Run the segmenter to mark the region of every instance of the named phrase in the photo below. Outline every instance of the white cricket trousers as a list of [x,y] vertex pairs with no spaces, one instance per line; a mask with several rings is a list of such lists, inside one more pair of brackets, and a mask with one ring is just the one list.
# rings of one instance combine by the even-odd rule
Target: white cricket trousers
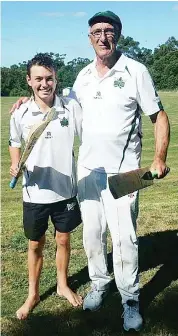
[[88,260],[89,275],[93,286],[99,290],[103,290],[107,289],[111,279],[107,269],[107,239],[106,230],[108,225],[111,235],[113,247],[113,264],[115,280],[118,289],[121,295],[123,304],[128,300],[134,300],[138,301],[139,291],[138,266],[138,244],[136,234],[136,221],[138,214],[138,191],[129,196],[127,195],[119,199],[115,200],[110,191],[108,185],[108,177],[112,175],[89,170],[80,166],[78,168],[78,192],[81,209],[84,228],[83,229],[83,241],[85,250]]

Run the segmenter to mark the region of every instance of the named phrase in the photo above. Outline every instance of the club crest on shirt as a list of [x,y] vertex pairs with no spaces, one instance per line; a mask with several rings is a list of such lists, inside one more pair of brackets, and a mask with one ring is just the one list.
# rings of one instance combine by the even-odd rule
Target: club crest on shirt
[[115,79],[114,82],[114,87],[119,87],[120,89],[124,87],[125,86],[125,82],[123,80],[121,76],[119,79]]
[[60,121],[62,127],[70,125],[69,124],[68,118],[67,120],[64,116]]

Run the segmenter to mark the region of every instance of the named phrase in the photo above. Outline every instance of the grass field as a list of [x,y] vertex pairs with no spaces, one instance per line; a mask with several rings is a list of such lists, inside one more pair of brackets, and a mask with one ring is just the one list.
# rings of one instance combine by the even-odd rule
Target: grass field
[[[2,167],[1,171],[2,189],[2,289],[1,311],[2,336],[59,336],[63,335],[82,336],[120,336],[125,335],[122,329],[122,323],[121,316],[122,310],[120,297],[117,292],[114,281],[111,287],[111,292],[100,311],[93,313],[82,312],[82,308],[73,309],[67,301],[61,299],[55,295],[56,284],[55,255],[55,247],[53,237],[53,226],[49,226],[46,245],[44,252],[44,265],[41,280],[41,302],[26,321],[18,321],[15,317],[16,310],[23,302],[27,295],[27,241],[24,237],[22,226],[22,210],[21,183],[18,183],[14,190],[9,189],[9,170],[10,162],[8,153],[9,109],[16,98],[2,98],[2,117],[1,121],[2,129]],[[138,224],[141,293],[141,299],[145,322],[144,328],[140,335],[147,336],[173,336],[178,335],[178,217],[178,92],[161,92],[160,94],[164,106],[169,116],[171,127],[171,138],[167,162],[171,170],[169,174],[164,180],[156,181],[153,186],[140,192],[140,210]],[[72,288],[84,296],[89,288],[89,281],[87,269],[87,262],[82,245],[82,226],[72,234],[72,251],[69,272],[69,280]],[[150,165],[153,158],[154,149],[153,130],[149,118],[143,117],[143,127],[144,133],[142,166]],[[108,257],[111,261],[111,241],[108,235],[109,250]],[[74,149],[78,151],[77,142]],[[112,264],[109,270],[112,274]]]

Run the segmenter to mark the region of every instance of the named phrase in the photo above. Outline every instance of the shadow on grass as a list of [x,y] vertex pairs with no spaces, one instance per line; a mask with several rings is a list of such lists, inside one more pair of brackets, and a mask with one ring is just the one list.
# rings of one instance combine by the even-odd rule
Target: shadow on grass
[[[146,320],[146,323],[142,335],[165,335],[173,336],[178,335],[178,320],[177,316],[178,302],[178,285],[171,286],[150,305],[154,298],[173,282],[178,279],[178,241],[177,230],[154,233],[139,238],[139,255],[140,273],[159,266],[161,266],[153,277],[141,290],[140,296],[141,308]],[[54,306],[54,310],[52,314],[45,311],[39,313],[34,311],[27,320],[22,322],[14,319],[10,319],[8,325],[8,330],[2,330],[2,336],[61,336],[65,335],[80,336],[120,336],[125,335],[122,329],[122,325],[121,316],[122,312],[121,301],[114,281],[112,281],[110,294],[105,301],[104,305],[100,311],[93,313],[89,313],[83,312],[81,308],[76,310],[72,308],[61,311]],[[76,291],[82,285],[86,284],[89,280],[87,266],[80,271],[69,278],[70,286]],[[41,296],[41,300],[44,300],[56,290],[56,286],[52,287]],[[112,255],[108,254],[109,267],[110,273],[112,270]],[[162,329],[163,333],[160,333]]]
[[[172,283],[172,281],[176,281],[178,278],[178,229],[173,231],[168,231],[153,233],[149,235],[139,238],[139,256],[140,272],[149,270],[157,266],[162,265],[161,266],[152,279],[141,289],[140,298],[142,309],[145,310],[156,296]],[[178,310],[178,304],[177,307]]]
[[121,317],[122,309],[117,295],[110,295],[106,300],[103,307],[100,311],[93,313],[87,313],[82,311],[82,309],[67,309],[63,312],[55,307],[52,313],[47,311],[39,312],[33,312],[27,320],[23,321],[18,321],[15,319],[9,319],[8,324],[8,328],[2,328],[2,336],[61,336],[65,335],[72,336],[124,336],[138,335],[151,336],[155,335],[158,336],[174,336],[178,335],[177,314],[176,308],[178,301],[178,293],[176,293],[176,287],[174,290],[170,291],[166,294],[161,302],[156,302],[148,313],[147,320],[143,330],[141,333],[125,333],[122,328],[122,322]]
[[108,336],[112,334],[118,336],[118,332],[119,330],[119,335],[123,335],[120,322],[118,324],[118,308],[113,317],[113,311],[111,316],[111,311],[106,308],[104,313],[101,309],[101,311],[94,314],[87,313],[80,310],[71,309],[60,312],[56,310],[52,313],[31,314],[30,318],[28,320],[21,322],[14,319],[10,319],[10,324],[8,328],[8,331],[2,334],[4,336],[11,336],[9,335],[18,336],[61,336],[66,335],[79,336],[104,335]]
[[[162,265],[155,275],[142,289],[140,295],[143,302],[143,308],[147,308],[147,307],[156,296],[168,286],[169,286],[171,282],[178,279],[178,230],[168,231],[153,233],[139,238],[139,265],[140,273],[156,267]],[[68,280],[71,287],[75,292],[81,285],[84,285],[89,282],[88,267],[86,266],[75,274],[71,276]],[[45,292],[41,297],[41,301],[45,300],[51,294],[56,291],[56,285]],[[113,270],[112,259],[112,253],[108,253],[108,267],[110,274]],[[114,281],[112,281],[111,286],[111,292],[118,292]]]

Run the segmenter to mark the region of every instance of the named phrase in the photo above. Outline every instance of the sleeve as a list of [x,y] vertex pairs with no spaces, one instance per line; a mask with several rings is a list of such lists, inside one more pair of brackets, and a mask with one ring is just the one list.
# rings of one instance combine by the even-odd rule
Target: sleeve
[[164,109],[162,104],[160,98],[157,93],[152,79],[149,72],[145,66],[144,70],[139,72],[137,76],[137,99],[138,103],[142,110],[145,115],[151,115],[156,113]]
[[79,136],[80,142],[82,138],[82,109],[80,105],[77,101],[73,100],[73,104],[74,118],[74,122],[75,134]]
[[[21,148],[22,133],[20,125],[19,120],[15,111],[11,117],[10,122],[10,131],[9,146],[19,148]],[[19,112],[20,111],[16,112],[19,113]]]
[[79,78],[77,77],[75,81],[71,91],[70,92],[69,97],[76,100],[80,105],[80,97],[79,93],[80,91]]

